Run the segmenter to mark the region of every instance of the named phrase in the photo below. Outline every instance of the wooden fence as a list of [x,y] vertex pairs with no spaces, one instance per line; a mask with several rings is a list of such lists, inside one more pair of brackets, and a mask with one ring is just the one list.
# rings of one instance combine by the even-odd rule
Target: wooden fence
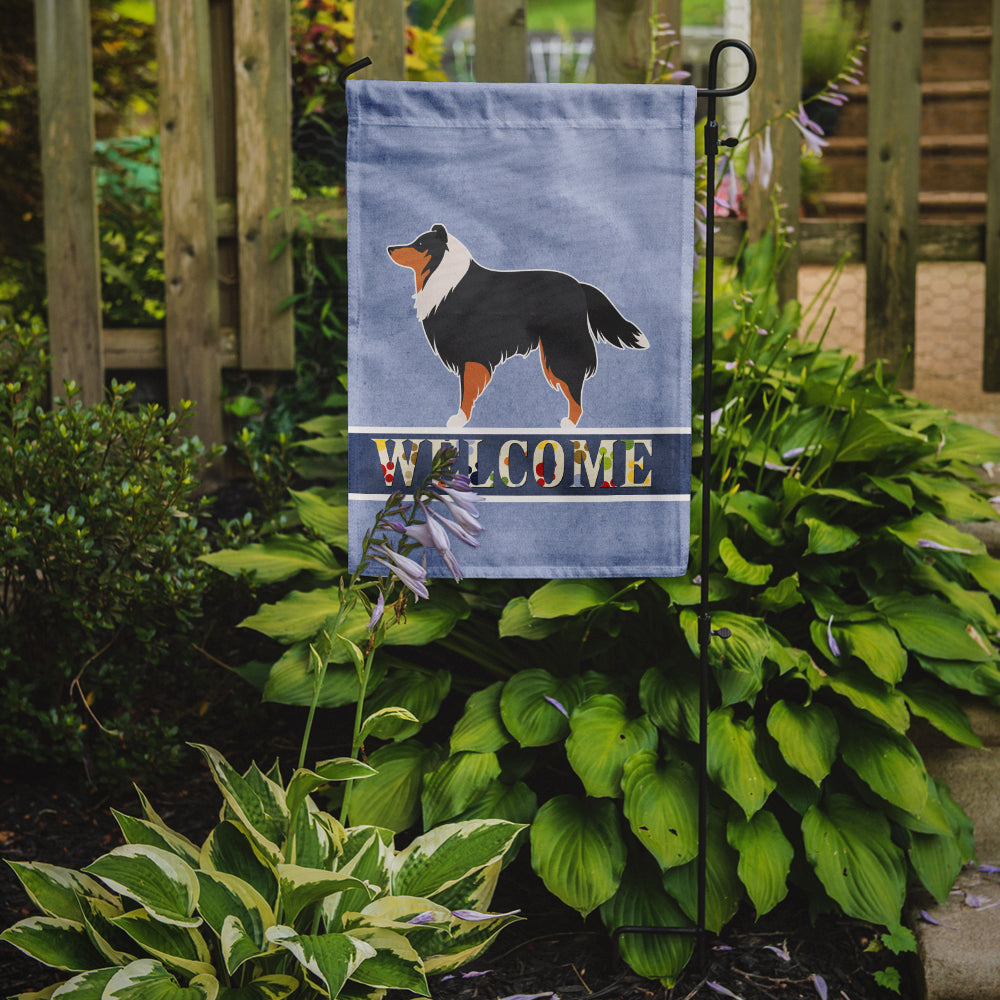
[[[291,236],[291,189],[289,0],[157,0],[157,25],[166,284],[165,329],[109,330],[101,326],[87,0],[36,0],[50,329],[54,386],[73,378],[88,402],[101,398],[106,370],[166,369],[169,401],[187,398],[198,402],[196,432],[205,441],[222,441],[221,370],[281,371],[293,366],[293,316],[281,305],[292,292],[291,253],[275,251]],[[781,278],[783,295],[794,296],[799,263],[835,262],[847,253],[867,266],[866,355],[897,363],[911,351],[903,382],[912,384],[917,261],[985,261],[987,271],[984,343],[984,389],[1000,390],[1000,141],[1000,0],[993,0],[987,213],[985,224],[919,222],[918,185],[922,0],[870,0],[867,214],[864,222],[785,218],[797,231],[797,244]],[[802,0],[753,0],[751,32],[760,72],[750,95],[751,128],[799,102]],[[680,25],[681,0],[596,0],[594,59],[598,82],[641,82],[645,74],[650,6],[673,24]],[[476,0],[476,77],[482,81],[520,81],[526,76],[525,0]],[[771,196],[792,207],[799,204],[799,136],[792,126],[774,130],[776,168],[768,190],[749,191],[746,223],[726,219],[716,244],[719,255],[732,254],[745,228],[758,235],[772,218]],[[375,62],[365,75],[397,80],[404,76],[405,0],[357,0],[355,49]],[[298,206],[315,237],[343,238],[343,203],[314,200]]]

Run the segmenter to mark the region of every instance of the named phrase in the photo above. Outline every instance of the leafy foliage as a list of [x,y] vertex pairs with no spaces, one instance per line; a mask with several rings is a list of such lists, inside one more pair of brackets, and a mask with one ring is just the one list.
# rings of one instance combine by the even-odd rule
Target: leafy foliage
[[[708,926],[720,929],[745,899],[763,915],[795,885],[808,891],[816,911],[832,908],[897,930],[906,883],[919,882],[941,898],[972,851],[969,821],[944,788],[928,776],[907,732],[916,715],[964,745],[979,745],[957,695],[999,696],[1000,563],[951,522],[995,518],[975,465],[1000,459],[1000,441],[896,391],[878,364],[855,369],[852,359],[795,335],[805,324],[798,303],[779,308],[772,281],[780,251],[768,239],[745,250],[740,264],[716,291],[711,538],[700,538],[701,489],[695,470],[691,566],[709,544],[712,625],[732,632],[710,642]],[[448,756],[420,742],[412,725],[372,754],[381,769],[352,803],[368,821],[402,830],[422,814],[425,827],[472,814],[530,821],[532,862],[551,891],[584,914],[598,908],[609,929],[640,920],[674,926],[696,919],[695,776],[698,756],[698,580],[693,569],[686,577],[632,582],[618,589],[608,580],[465,586],[454,617],[443,602],[436,625],[412,615],[400,641],[442,641],[476,662],[478,681],[455,665],[453,684],[475,688],[452,731]],[[302,559],[297,566],[312,584],[248,621],[294,644],[266,676],[265,696],[285,700],[306,682],[303,648],[325,586],[317,567]],[[624,953],[637,971],[670,983],[684,966],[691,949],[677,941],[629,942]],[[342,679],[328,690],[329,705],[351,699],[347,664]],[[558,795],[546,799],[552,765],[563,768]],[[696,458],[700,458],[700,414],[694,415]],[[324,538],[336,554],[342,542],[335,531]],[[500,643],[490,637],[498,604]],[[278,539],[254,551],[261,561]]]
[[329,783],[370,778],[372,768],[352,758],[338,758],[297,770],[285,785],[276,766],[266,773],[254,765],[241,775],[215,749],[200,746],[224,801],[220,821],[200,846],[167,826],[141,794],[142,818],[115,813],[126,841],[79,872],[43,863],[14,862],[10,865],[42,915],[28,918],[5,930],[0,938],[47,965],[74,975],[59,986],[59,995],[120,1000],[127,997],[218,997],[222,1000],[297,997],[380,997],[393,988],[429,997],[426,974],[452,970],[475,958],[517,914],[487,912],[503,860],[521,827],[498,819],[448,824],[413,840],[404,850],[395,848],[391,832],[374,826],[345,827],[315,804],[311,795]]
[[155,753],[175,753],[176,731],[151,713],[142,721],[129,715],[138,692],[155,693],[151,677],[167,682],[173,671],[191,665],[185,640],[194,630],[208,576],[196,558],[207,549],[205,531],[197,521],[205,502],[196,500],[197,477],[209,457],[203,445],[185,434],[186,412],[164,414],[157,406],[130,409],[130,386],[113,385],[106,402],[85,408],[72,384],[52,409],[42,409],[47,364],[40,325],[0,324],[0,359],[3,379],[0,400],[0,445],[6,457],[0,465],[0,668],[4,677],[0,735],[6,758],[63,764],[83,757],[106,774]]

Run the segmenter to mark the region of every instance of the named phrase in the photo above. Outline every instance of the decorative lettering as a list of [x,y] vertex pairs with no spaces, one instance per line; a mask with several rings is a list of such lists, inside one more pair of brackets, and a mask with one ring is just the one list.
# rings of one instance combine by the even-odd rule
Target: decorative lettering
[[527,460],[528,441],[516,440],[509,440],[504,442],[499,451],[499,468],[501,481],[507,486],[513,488],[518,488],[524,485],[527,477],[527,473],[522,474],[521,478],[515,482],[512,477],[510,453],[513,446],[517,446]]
[[651,486],[651,472],[647,472],[644,481],[636,482],[636,472],[644,472],[644,458],[636,458],[636,445],[642,446],[646,451],[646,457],[652,457],[652,443],[651,439],[624,440],[625,448],[625,486]]

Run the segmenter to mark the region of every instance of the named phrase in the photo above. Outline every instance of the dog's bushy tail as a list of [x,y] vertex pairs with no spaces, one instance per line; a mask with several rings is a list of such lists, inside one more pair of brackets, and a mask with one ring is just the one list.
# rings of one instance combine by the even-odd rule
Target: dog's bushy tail
[[634,324],[624,318],[604,293],[592,285],[581,283],[585,296],[588,318],[593,336],[597,339],[618,348],[644,349],[649,346],[647,338]]

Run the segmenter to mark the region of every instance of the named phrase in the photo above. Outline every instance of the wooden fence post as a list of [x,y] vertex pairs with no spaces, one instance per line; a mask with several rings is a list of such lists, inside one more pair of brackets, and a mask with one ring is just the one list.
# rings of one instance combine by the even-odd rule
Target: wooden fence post
[[899,387],[913,387],[916,307],[916,268],[918,248],[921,75],[923,0],[872,0],[870,13],[868,150],[867,154],[866,307],[865,361],[881,358],[900,371]]
[[[294,369],[294,317],[290,309],[281,305],[293,292],[293,274],[288,211],[291,201],[292,152],[289,123],[291,114],[290,9],[287,0],[259,0],[235,3],[233,10],[234,61],[236,90],[237,216],[240,300],[239,323],[240,365],[246,369]],[[285,247],[275,257],[275,248],[284,241]]]
[[49,345],[52,358],[51,384],[53,395],[63,395],[63,382],[74,380],[81,389],[80,398],[85,405],[97,404],[104,396],[104,387],[96,185],[94,162],[93,86],[89,0],[35,0],[41,151],[44,186],[44,220],[48,307]]
[[355,7],[355,57],[359,59],[367,55],[374,64],[357,75],[386,80],[402,80],[406,79],[405,60],[405,0],[361,0]]
[[[753,133],[770,120],[797,106],[801,99],[801,63],[802,7],[800,0],[757,0],[751,7],[751,41],[755,51],[759,71],[755,84],[749,91],[750,129]],[[748,235],[752,241],[761,238],[775,219],[773,204],[775,200],[780,206],[780,225],[793,228],[793,242],[776,282],[780,301],[795,299],[798,293],[798,271],[800,262],[799,229],[801,134],[791,122],[778,119],[771,128],[774,168],[767,188],[762,188],[757,178],[747,194]],[[729,131],[733,134],[740,123],[731,123]]]
[[994,0],[992,7],[992,36],[990,58],[991,73],[990,86],[986,230],[985,248],[986,270],[985,314],[983,365],[983,390],[990,392],[1000,391],[1000,0]]
[[164,224],[164,265],[166,281],[166,348],[168,399],[172,405],[184,398],[198,402],[191,431],[208,443],[219,443],[223,439],[220,380],[218,263],[208,0],[158,0],[156,25],[159,83],[162,192]]
[[475,31],[475,52],[474,75],[477,82],[525,82],[527,75],[525,0],[475,0],[474,7]]
[[655,0],[595,0],[594,59],[597,83],[645,83],[649,69],[650,37],[650,18]]

